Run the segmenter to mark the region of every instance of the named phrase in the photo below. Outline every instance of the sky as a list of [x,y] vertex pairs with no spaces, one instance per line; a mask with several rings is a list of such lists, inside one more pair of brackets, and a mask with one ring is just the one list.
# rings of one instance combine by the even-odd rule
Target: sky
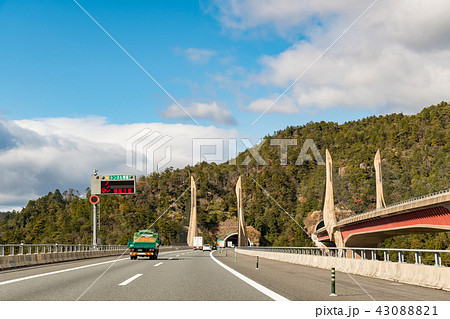
[[0,174],[4,177],[0,189],[0,211],[22,208],[29,201],[56,189],[77,189],[84,195],[94,168],[101,174],[145,174],[171,167],[180,168],[203,160],[223,162],[265,136],[291,125],[302,125],[312,121],[330,121],[342,123],[370,116],[398,112],[413,114],[430,105],[449,100],[450,89],[450,2],[446,0],[419,1],[415,0],[339,0],[335,1],[279,0],[182,1],[134,0],[0,0]]

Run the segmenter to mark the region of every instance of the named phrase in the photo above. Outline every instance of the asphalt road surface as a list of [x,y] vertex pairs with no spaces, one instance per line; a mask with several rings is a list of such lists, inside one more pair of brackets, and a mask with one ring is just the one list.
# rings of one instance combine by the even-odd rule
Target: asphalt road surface
[[[443,291],[352,275],[353,279],[346,274],[337,273],[337,289],[338,297],[329,297],[330,289],[330,271],[261,259],[259,270],[255,269],[255,257],[239,255],[235,263],[233,250],[228,250],[222,254],[217,250],[212,253],[188,250],[180,251],[162,252],[157,260],[140,259],[131,261],[128,256],[99,258],[2,271],[0,273],[0,300],[42,301],[47,300],[65,301],[82,300],[100,300],[207,301],[212,300],[216,301],[295,300],[372,300],[371,296],[376,300],[450,300],[450,293]],[[227,266],[238,271],[235,273],[226,269]]]

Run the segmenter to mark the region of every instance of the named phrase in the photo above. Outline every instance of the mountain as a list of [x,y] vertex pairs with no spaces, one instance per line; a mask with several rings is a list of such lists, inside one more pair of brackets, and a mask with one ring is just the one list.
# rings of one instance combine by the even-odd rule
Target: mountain
[[[302,165],[295,165],[304,145],[315,145],[323,158],[328,148],[333,159],[333,170],[334,192],[336,207],[347,214],[357,214],[375,207],[375,172],[372,161],[378,148],[381,152],[385,199],[387,204],[449,188],[450,154],[450,105],[444,102],[425,108],[416,115],[393,114],[370,117],[340,125],[332,122],[311,122],[305,125],[288,127],[264,138],[260,145],[242,153],[236,158],[236,165],[201,163],[181,169],[169,168],[162,172],[139,177],[136,195],[102,196],[100,207],[100,228],[98,235],[104,243],[125,243],[135,230],[149,227],[156,228],[166,244],[186,241],[190,199],[189,184],[191,174],[197,180],[198,216],[199,228],[207,241],[213,241],[218,223],[236,217],[235,184],[239,175],[243,177],[244,208],[247,225],[252,226],[261,232],[261,245],[303,246],[312,244],[300,226],[309,213],[322,209],[325,183],[325,166],[320,164],[320,159],[309,150],[310,160],[303,161]],[[90,193],[82,197],[72,190],[63,192],[57,191],[32,201],[19,213],[7,213],[0,222],[0,243],[11,243],[23,241],[27,243],[91,243],[92,208],[88,200]],[[448,248],[450,243],[450,233],[395,237],[381,245],[410,245],[413,241],[416,248]],[[274,139],[296,140],[297,145],[287,146],[286,166],[281,164],[280,147]],[[251,153],[257,152],[267,165],[255,161]],[[247,155],[252,160],[245,166]],[[152,225],[162,213],[162,218]]]

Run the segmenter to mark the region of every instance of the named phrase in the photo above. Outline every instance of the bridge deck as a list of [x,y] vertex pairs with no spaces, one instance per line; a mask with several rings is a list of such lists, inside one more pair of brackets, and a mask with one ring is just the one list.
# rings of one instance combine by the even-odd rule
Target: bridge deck
[[[422,197],[390,205],[384,208],[375,210],[349,217],[339,221],[336,225],[338,227],[342,227],[375,219],[379,219],[423,209],[424,208],[429,208],[443,206],[450,210],[450,190],[446,190],[441,192],[423,196]],[[316,231],[316,234],[326,232],[326,228],[322,227]]]

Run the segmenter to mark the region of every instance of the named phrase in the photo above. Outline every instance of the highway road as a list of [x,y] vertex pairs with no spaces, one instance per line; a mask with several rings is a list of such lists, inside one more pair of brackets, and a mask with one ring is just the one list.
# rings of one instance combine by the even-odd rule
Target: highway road
[[[330,289],[330,275],[329,271],[263,259],[261,259],[259,269],[255,270],[255,258],[238,254],[237,262],[234,261],[234,251],[228,249],[227,257],[216,250],[212,253],[188,250],[178,251],[162,252],[157,260],[140,259],[131,261],[128,256],[100,258],[9,270],[0,272],[0,300],[42,301],[49,300],[64,301],[83,300],[135,300],[210,301],[223,301],[318,300],[372,300],[369,294],[376,300],[450,300],[450,293],[442,291],[353,275],[353,279],[342,273],[337,274],[337,289],[338,297],[329,297]],[[227,267],[234,269],[236,273],[231,272]],[[366,290],[367,294],[359,285]]]

